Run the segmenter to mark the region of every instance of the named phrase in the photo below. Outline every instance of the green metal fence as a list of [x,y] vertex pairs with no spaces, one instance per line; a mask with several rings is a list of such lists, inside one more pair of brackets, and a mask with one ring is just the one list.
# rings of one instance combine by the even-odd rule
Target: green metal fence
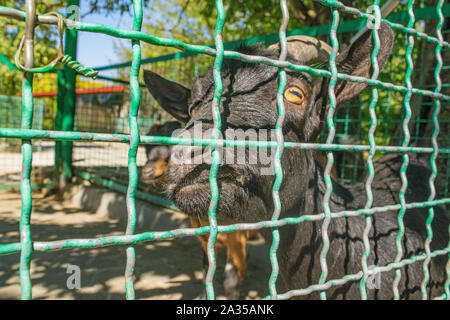
[[[21,166],[21,139],[12,139],[0,138],[0,189],[12,189],[17,188],[20,182]],[[38,140],[33,146],[33,150],[35,154],[33,167],[34,169],[31,182],[34,187],[41,187],[51,184],[53,176],[53,156],[49,151],[55,143],[50,141],[42,141]],[[5,96],[0,96],[0,127],[5,128],[15,128],[20,127],[20,121],[22,114],[22,109],[20,108],[22,101],[21,97]],[[44,121],[44,99],[34,99],[34,114],[32,128],[38,130],[42,130]]]
[[[75,173],[79,176],[93,176],[126,186],[128,179],[126,145],[85,142],[81,143],[75,142],[74,147],[74,163]],[[118,105],[111,98],[98,98],[103,102],[95,104],[90,101],[97,99],[94,95],[85,96],[86,99],[77,97],[77,105],[75,113],[76,131],[83,131],[108,133],[112,132],[129,133],[128,122],[129,87]],[[157,73],[170,80],[176,81],[190,87],[198,76],[204,74],[214,61],[211,57],[188,52],[183,52],[142,60],[142,67]],[[341,144],[368,144],[368,133],[370,126],[369,109],[360,107],[369,104],[371,92],[367,90],[354,101],[339,108],[334,115],[336,141]],[[400,145],[403,140],[403,132],[395,129],[401,127],[403,94],[392,90],[383,90],[379,95],[376,111],[378,116],[377,127],[374,137],[377,145]],[[366,169],[365,165],[368,153],[343,152],[334,152],[336,167],[338,171],[340,182],[347,184],[358,182]],[[163,111],[151,97],[141,82],[141,101],[138,117],[138,124],[141,132],[146,133],[157,118],[161,117],[164,122],[172,119]],[[130,61],[96,68],[100,73],[107,72],[111,75],[103,79],[104,86],[127,85]],[[389,60],[378,78],[386,82],[394,82],[392,75],[403,79],[407,68],[402,55]],[[450,190],[450,170],[438,171],[436,179],[438,197],[448,197]],[[329,42],[329,26],[318,26],[309,28],[289,31],[289,35],[304,34],[314,36]],[[345,43],[349,36],[361,28],[361,21],[357,20],[343,21],[344,26],[337,29],[338,41]],[[270,45],[278,40],[277,34],[262,36],[223,44],[225,48],[233,48],[244,41],[248,43],[263,42]],[[423,130],[416,128],[411,133],[411,144],[431,147],[431,135],[423,134]],[[432,16],[432,7],[414,10],[416,22],[421,21],[425,24],[432,23],[437,17]],[[419,109],[415,123],[417,127],[431,125],[433,120],[426,113],[422,114]],[[416,61],[425,54],[425,46],[423,42],[414,46],[412,54]],[[389,16],[390,21],[407,23],[408,17],[405,12],[397,12]],[[415,88],[426,89],[431,85],[424,83],[424,77],[420,77],[412,83]],[[143,166],[146,160],[144,151],[139,147],[137,157],[138,168]],[[95,88],[98,82],[84,80],[80,83],[79,88]],[[450,146],[448,137],[442,135],[437,138],[440,146],[446,148]],[[395,43],[407,46],[407,40],[402,33],[397,33]],[[450,168],[450,158],[448,154],[441,154],[438,160]],[[432,101],[421,101],[420,108],[432,109]],[[328,129],[324,128],[320,136],[320,142],[325,143]],[[443,80],[442,92],[447,93],[450,85]],[[449,123],[448,119],[442,118],[438,120],[441,127]],[[420,75],[424,73],[424,62],[418,65]],[[145,186],[139,184],[137,188],[150,192],[154,192]],[[448,16],[448,5],[443,9],[444,16]],[[384,152],[377,152],[374,159],[383,156]],[[83,122],[83,128],[76,125]],[[105,114],[109,115],[110,119],[105,119]],[[116,154],[123,154],[122,159]]]
[[[130,62],[95,68],[100,72],[99,79],[92,80],[79,76],[76,84],[77,88],[89,92],[77,94],[74,118],[74,130],[86,132],[117,133],[129,134],[128,115],[130,96],[128,75]],[[110,184],[119,184],[118,188],[126,186],[128,181],[127,156],[127,146],[113,143],[73,142],[73,164],[76,175],[84,177],[89,176],[108,180]],[[194,79],[203,74],[213,63],[213,57],[187,52],[178,53],[142,60],[142,67],[153,71],[169,79],[182,83],[188,87],[192,85]],[[368,104],[371,95],[370,91],[366,91],[357,100],[342,107],[334,113],[334,121],[336,128],[336,141],[340,143],[367,144],[370,119],[368,109],[359,106]],[[391,90],[382,90],[376,108],[378,116],[377,129],[374,134],[376,143],[380,145],[400,145],[403,139],[401,130],[394,130],[401,125],[402,100],[403,94]],[[335,164],[338,169],[340,181],[349,184],[359,181],[364,172],[367,153],[335,152]],[[141,78],[142,89],[138,120],[139,130],[145,134],[156,119],[169,120],[170,116],[165,113],[143,87]],[[395,59],[391,59],[378,77],[387,82],[393,82],[391,74],[397,74],[397,78],[404,77],[407,65],[398,62],[404,58],[400,56]],[[353,32],[360,29],[362,25],[360,20],[350,20],[341,22],[337,30],[339,42],[345,43]],[[450,169],[438,171],[436,179],[438,197],[448,197],[450,190]],[[289,35],[302,34],[312,35],[329,42],[329,25],[289,31]],[[416,25],[420,20],[426,24],[434,22],[433,8],[421,8],[414,10]],[[411,142],[425,146],[431,146],[431,135],[423,134],[417,128],[411,132]],[[271,44],[279,39],[277,33],[244,40],[248,43],[261,42]],[[412,52],[415,61],[419,61],[418,56],[424,56],[425,46],[418,38]],[[395,12],[388,17],[390,21],[404,23],[408,21],[407,12]],[[432,121],[429,117],[424,117],[418,109],[418,118],[414,120],[416,127],[429,125]],[[99,93],[94,89],[125,86],[122,92]],[[138,169],[147,161],[142,148],[138,148],[137,161]],[[421,77],[412,82],[414,87],[424,89],[431,86],[424,83],[425,78]],[[441,134],[438,138],[439,145],[445,148],[449,146],[449,139]],[[406,49],[407,40],[402,33],[397,33],[395,42],[403,44]],[[441,154],[438,159],[449,168],[450,158],[448,154]],[[12,188],[18,188],[17,179],[9,179],[9,183],[1,186]],[[223,45],[228,49],[232,49],[243,41],[234,41]],[[49,100],[56,104],[56,96],[46,97],[45,108],[47,113]],[[443,78],[442,92],[447,93],[450,85]],[[422,101],[418,107],[432,108],[432,101],[426,102]],[[320,142],[324,143],[328,134],[325,127],[320,137]],[[138,188],[149,193],[155,191],[139,183]],[[440,117],[439,122],[440,126],[450,123],[450,120]],[[48,90],[56,92],[57,86],[56,79]],[[444,17],[448,16],[448,4],[442,8]],[[419,63],[419,74],[424,74],[424,63]],[[39,166],[33,165],[33,171],[42,170]],[[384,153],[378,152],[375,157],[381,157]],[[48,124],[45,129],[54,129]],[[445,65],[442,70],[449,70]],[[43,181],[35,180],[42,185]],[[15,126],[10,123],[7,127]],[[50,121],[49,116],[45,119]],[[443,34],[450,32],[446,30]]]
[[[25,42],[25,68],[22,95],[22,128],[0,128],[0,138],[22,138],[22,157],[23,166],[21,183],[22,209],[20,224],[20,242],[0,245],[0,254],[20,253],[20,277],[23,299],[31,298],[30,260],[33,251],[47,251],[69,248],[96,248],[108,245],[125,245],[127,256],[125,276],[127,299],[134,299],[133,274],[135,262],[134,244],[145,241],[209,233],[208,253],[209,267],[206,282],[208,298],[215,298],[213,281],[215,270],[215,254],[213,249],[218,232],[231,232],[237,230],[271,228],[273,237],[270,253],[272,272],[269,282],[270,299],[279,299],[319,292],[322,299],[326,299],[326,290],[333,286],[343,285],[351,281],[360,281],[361,298],[367,298],[366,283],[368,276],[374,273],[396,270],[396,277],[392,287],[395,298],[399,298],[398,288],[401,268],[413,263],[423,262],[422,297],[428,298],[426,289],[429,278],[428,264],[432,257],[450,254],[450,246],[431,252],[433,206],[449,204],[450,198],[436,198],[435,184],[437,174],[436,157],[450,154],[450,149],[438,145],[438,115],[443,104],[448,105],[450,96],[441,92],[442,51],[450,49],[450,44],[442,40],[443,11],[448,14],[449,7],[440,0],[437,6],[427,13],[438,18],[436,37],[414,30],[414,21],[418,18],[412,10],[413,0],[408,2],[407,27],[394,20],[380,19],[379,1],[374,0],[374,15],[348,7],[337,1],[319,0],[321,4],[330,7],[333,19],[332,25],[316,29],[329,34],[333,49],[330,59],[330,71],[286,62],[286,31],[288,19],[286,0],[280,1],[283,18],[279,33],[281,52],[279,60],[250,56],[226,49],[222,41],[221,33],[225,17],[222,0],[216,0],[218,18],[215,33],[215,47],[192,45],[175,40],[160,38],[140,32],[142,21],[142,2],[134,0],[134,19],[133,30],[122,30],[91,23],[71,22],[51,15],[35,16],[34,0],[27,0],[26,13],[0,6],[0,15],[12,17],[26,22],[25,39],[32,39],[35,22],[56,24],[63,21],[73,28],[67,32],[81,31],[102,33],[132,40],[132,58],[129,77],[131,100],[128,116],[129,122],[129,134],[81,132],[73,130],[74,120],[65,121],[67,113],[73,111],[73,100],[55,120],[55,131],[32,129],[33,109],[32,89],[33,71],[32,49],[32,41]],[[46,242],[32,241],[30,229],[30,217],[32,205],[30,175],[33,151],[31,147],[31,139],[44,139],[52,141],[62,141],[62,167],[65,175],[71,175],[71,142],[90,141],[122,143],[128,144],[128,179],[127,198],[128,224],[124,235],[91,239],[66,239]],[[140,94],[139,73],[141,62],[140,40],[155,45],[175,47],[190,54],[204,54],[214,57],[215,98],[212,106],[214,122],[214,130],[211,139],[201,140],[182,138],[139,136],[138,114],[141,98]],[[156,143],[211,146],[213,158],[210,174],[211,202],[208,214],[210,226],[196,229],[183,229],[135,234],[136,216],[135,202],[138,179],[137,154],[138,144]],[[367,163],[369,174],[367,182],[367,202],[364,208],[356,211],[330,212],[329,198],[325,197],[323,202],[324,212],[320,214],[278,219],[282,204],[278,194],[283,178],[281,163],[282,152],[287,148],[298,148],[325,151],[329,160],[324,173],[328,196],[332,191],[330,172],[334,157],[333,152],[368,152]],[[219,106],[222,88],[221,77],[221,65],[224,58],[236,59],[253,63],[262,63],[279,68],[278,113],[279,117],[275,129],[277,133],[277,142],[218,140],[221,124]],[[220,196],[217,185],[217,172],[220,160],[220,146],[241,147],[268,147],[276,149],[275,166],[276,176],[273,191],[275,208],[272,220],[251,224],[238,224],[218,227],[216,219],[216,208]],[[375,47],[371,58],[375,73],[370,80],[336,72],[335,58],[339,43],[337,35],[339,27],[348,28],[348,23],[340,23],[340,12],[350,13],[360,18],[359,28],[364,27],[366,19],[387,22],[399,33],[407,35],[405,85],[378,78],[376,56],[379,46],[374,28]],[[304,72],[330,78],[330,111],[327,117],[328,134],[325,143],[296,143],[284,142],[281,132],[284,115],[282,93],[286,82],[285,69]],[[285,225],[304,223],[310,221],[322,221],[322,234],[323,244],[320,258],[322,271],[319,283],[280,294],[277,292],[278,264],[276,256],[279,242],[279,228]],[[369,145],[359,142],[352,146],[333,143],[336,137],[334,117],[335,105],[333,88],[338,79],[368,83],[372,89],[369,102],[370,125],[367,132]],[[364,244],[364,253],[360,272],[337,279],[327,279],[327,253],[329,246],[327,228],[332,218],[365,215],[366,225],[363,236]],[[403,154],[404,161],[402,171],[403,186],[399,196],[400,204],[373,208],[371,202],[372,197],[371,182],[374,178],[373,161],[375,155],[380,152],[398,152]],[[398,209],[399,227],[400,231],[396,243],[397,257],[392,263],[369,270],[366,260],[370,254],[369,235],[372,225],[372,214]],[[375,137],[377,123],[376,108],[380,96],[379,89],[388,90],[404,96],[401,145],[377,145]],[[405,172],[408,165],[408,151],[429,154],[433,173],[430,183],[431,196],[427,201],[419,203],[406,203],[404,193],[407,186]],[[406,210],[411,208],[428,208],[429,216],[426,222],[427,234],[425,252],[408,258],[403,256],[401,244],[404,236],[403,217]],[[408,145],[411,139],[408,126],[411,111],[410,100],[415,95],[432,99],[434,110],[432,117],[433,129],[430,147]],[[413,45],[416,38],[434,44],[437,63],[434,69],[435,84],[422,88],[414,87],[411,82]],[[450,299],[450,261],[447,265],[447,279],[444,292],[437,299]],[[75,90],[73,77],[70,85],[66,83],[65,90]],[[64,98],[70,101],[73,94]]]

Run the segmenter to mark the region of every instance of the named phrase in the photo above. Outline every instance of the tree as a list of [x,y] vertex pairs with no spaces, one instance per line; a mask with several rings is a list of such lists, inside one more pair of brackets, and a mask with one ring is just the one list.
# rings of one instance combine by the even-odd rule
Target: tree
[[[0,17],[0,44],[0,53],[6,57],[10,61],[14,61],[14,56],[17,50],[20,41],[23,35],[25,23],[4,17]],[[36,65],[43,65],[47,64],[56,57],[56,48],[57,44],[56,31],[56,27],[39,26],[36,30],[35,55],[35,61]],[[22,73],[10,69],[6,66],[0,63],[0,94],[5,95],[17,95],[20,91],[22,83]],[[62,6],[51,0],[44,0],[36,3],[36,8],[37,12],[42,13],[50,12],[58,9]],[[24,6],[24,0],[4,0],[3,5],[9,7],[23,10]],[[39,78],[48,80],[47,76],[40,76]]]
[[[46,65],[56,57],[58,42],[57,28],[55,26],[43,25],[39,25],[35,30],[35,66],[41,66]],[[0,16],[0,53],[12,62],[20,41],[23,35],[25,23],[20,21]],[[0,63],[0,95],[16,95],[20,94],[22,82],[22,73],[15,70],[11,70],[6,66]],[[129,12],[132,8],[132,1],[124,0],[89,0],[87,3],[90,9],[84,16],[94,13],[102,13],[106,15],[115,11],[119,11],[122,13]],[[56,78],[54,74],[46,73],[48,74],[36,74],[33,86],[35,91],[48,91],[56,89]],[[44,0],[36,1],[36,13],[42,14],[54,11],[65,13],[66,1]],[[2,0],[2,5],[8,7],[24,11],[25,0]],[[145,6],[150,0],[143,0]]]

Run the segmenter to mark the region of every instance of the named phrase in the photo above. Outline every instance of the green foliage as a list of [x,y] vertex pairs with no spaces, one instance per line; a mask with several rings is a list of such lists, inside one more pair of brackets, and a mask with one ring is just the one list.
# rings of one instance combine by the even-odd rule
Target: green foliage
[[[207,45],[214,45],[214,32],[217,16],[214,1],[204,0],[152,0],[148,11],[152,12],[143,19],[143,30],[149,34],[162,37],[173,38],[189,43]],[[223,41],[227,42],[265,34],[278,32],[281,19],[278,0],[254,1],[232,0],[225,2],[226,20],[223,31]],[[143,43],[143,58],[154,57],[176,52],[178,49],[147,45]],[[127,46],[119,51],[124,60],[130,60],[132,56]],[[290,23],[290,28],[299,28],[308,25],[293,18]]]
[[[130,13],[133,9],[133,1],[129,0],[87,0],[85,5],[91,9],[83,16],[85,16],[94,13],[94,12],[104,14],[107,16],[111,13],[120,11],[121,14],[124,14],[126,12]],[[151,0],[143,0],[143,6],[146,7]]]
[[[14,61],[14,56],[17,50],[20,41],[23,35],[25,23],[6,18],[0,17],[0,44],[0,53],[6,57],[10,61]],[[35,61],[35,65],[43,65],[47,64],[56,57],[57,33],[56,27],[40,26],[36,28]],[[5,65],[0,64],[0,94],[7,95],[15,95],[20,94],[22,79],[22,75],[20,72],[8,69]],[[44,0],[36,2],[36,11],[39,13],[44,13],[63,8],[61,4],[53,0]],[[12,8],[24,10],[24,0],[3,0],[2,5]],[[35,82],[35,88],[39,87],[39,83]]]

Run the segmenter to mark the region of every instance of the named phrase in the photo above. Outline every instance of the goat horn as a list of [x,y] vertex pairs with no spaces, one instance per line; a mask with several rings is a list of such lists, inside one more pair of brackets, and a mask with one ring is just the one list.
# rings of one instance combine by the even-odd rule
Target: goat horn
[[[301,35],[293,36],[287,37],[288,47],[288,53],[297,60],[304,64],[315,61],[327,61],[332,51],[332,47],[325,42],[309,36]],[[269,46],[269,49],[279,50],[279,42]]]

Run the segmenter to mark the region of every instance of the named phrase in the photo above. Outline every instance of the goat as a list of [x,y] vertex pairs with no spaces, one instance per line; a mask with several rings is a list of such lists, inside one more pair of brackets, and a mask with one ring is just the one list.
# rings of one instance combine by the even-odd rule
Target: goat
[[[218,235],[215,246],[216,254],[218,248],[227,247],[227,263],[225,267],[225,271],[224,288],[227,299],[239,299],[239,285],[243,278],[245,270],[247,266],[247,257],[246,246],[248,240],[257,238],[259,234],[255,231],[246,230],[230,233],[223,233]],[[166,172],[170,154],[170,147],[166,145],[146,145],[146,151],[147,161],[142,170],[141,181],[147,185],[154,187],[159,187],[164,186],[167,182]],[[146,135],[151,136],[171,136],[174,131],[181,128],[181,123],[177,121],[169,121],[164,124],[154,123]],[[201,235],[199,237],[203,251],[203,277],[205,278],[207,270],[207,246],[209,235]],[[190,216],[190,222],[192,227],[196,228],[209,225],[208,220],[204,220]],[[198,299],[206,299],[206,292],[204,289]]]
[[[275,127],[278,116],[277,107],[278,68],[263,64],[254,64],[241,61],[224,59],[221,72],[223,91],[219,106],[222,122],[222,130],[251,128],[256,130]],[[272,190],[275,176],[261,174],[262,163],[252,164],[221,163],[217,175],[219,194],[216,216],[218,224],[249,223],[271,220],[274,209]],[[315,143],[329,109],[328,91],[330,80],[324,77],[311,77],[308,73],[286,70],[287,84],[284,92],[285,116],[282,130],[285,141]],[[281,159],[284,176],[279,194],[282,205],[280,218],[319,214],[323,211],[323,200],[327,190],[323,170],[314,158],[312,150],[289,148],[284,151]],[[280,228],[280,241],[277,256],[281,277],[285,290],[304,288],[318,283],[321,275],[322,221],[309,221]],[[213,127],[212,103],[214,96],[213,70],[209,70],[206,74],[196,80],[191,90],[149,71],[144,74],[148,88],[162,107],[174,116],[188,122],[183,130],[193,136],[195,123],[201,122],[203,133]],[[207,221],[211,197],[209,184],[210,164],[197,162],[198,149],[204,153],[212,148],[177,146],[191,151],[183,154],[192,156],[189,164],[174,148],[169,162],[166,189],[170,198],[184,213]],[[363,239],[366,221],[363,215],[352,217],[332,218],[328,226],[329,248],[327,256],[328,268],[327,279],[338,279],[349,274],[355,274],[362,270],[361,259],[365,250]],[[394,246],[399,230],[396,210],[373,215],[369,236],[370,252],[366,265],[386,265],[395,261],[397,253]],[[370,79],[372,72],[371,56],[374,46],[372,30],[368,30],[336,57],[337,72]],[[308,36],[288,37],[288,53],[287,60],[295,64],[308,65],[319,62],[328,63],[331,47],[324,42]],[[424,227],[419,227],[427,217],[427,208],[406,210],[403,259],[424,251]],[[332,193],[328,201],[331,212],[365,208],[367,197],[363,182],[345,188],[332,179]],[[431,171],[411,157],[407,172],[408,186],[405,197],[407,202],[427,201],[430,191],[426,184]],[[399,203],[398,196],[401,185],[400,172],[394,168],[388,182],[376,179],[372,183],[373,196],[372,207],[378,207]],[[414,263],[400,269],[402,275],[398,287],[401,299],[421,298],[420,286],[423,277],[422,264]],[[434,207],[435,217],[431,226],[434,234],[431,250],[447,248],[448,241],[449,215],[440,207]],[[367,83],[339,79],[334,89],[337,107],[358,95],[367,87]],[[433,258],[430,263],[430,281],[427,288],[428,296],[442,294],[445,280],[444,255],[441,259]],[[383,22],[378,30],[380,45],[377,57],[378,65],[382,71],[392,50],[394,37],[390,26]],[[368,288],[367,295],[369,299],[392,299],[395,270],[379,272],[380,286],[374,289]],[[329,287],[327,297],[331,299],[360,299],[359,281],[348,281],[345,285]],[[258,44],[239,48],[240,53],[277,59],[280,51],[278,44],[266,48]],[[271,231],[263,228],[261,232],[267,244],[272,242]],[[320,293],[316,291],[300,298],[318,299]]]
[[[227,299],[239,299],[239,285],[243,279],[245,270],[247,266],[247,254],[246,249],[247,241],[258,238],[258,232],[251,230],[245,230],[229,233],[220,233],[217,238],[215,249],[223,247],[227,247],[227,263],[225,269],[225,275],[224,286]],[[170,147],[166,145],[145,145],[146,151],[147,161],[142,169],[141,180],[144,184],[158,188],[164,186],[167,182],[167,169],[170,156]],[[177,121],[170,121],[163,124],[157,122],[150,128],[147,134],[149,136],[171,136],[176,130],[181,128],[181,123]],[[207,247],[209,235],[199,235],[203,252],[203,277],[205,278],[208,266],[207,259]],[[190,217],[190,222],[192,227],[197,228],[209,225],[208,220],[204,220],[194,217]],[[327,158],[317,152],[314,155],[319,164],[324,168],[326,164]],[[333,165],[332,172],[332,177],[337,180],[337,171]],[[206,291],[204,290],[199,297],[199,299],[206,299]]]

